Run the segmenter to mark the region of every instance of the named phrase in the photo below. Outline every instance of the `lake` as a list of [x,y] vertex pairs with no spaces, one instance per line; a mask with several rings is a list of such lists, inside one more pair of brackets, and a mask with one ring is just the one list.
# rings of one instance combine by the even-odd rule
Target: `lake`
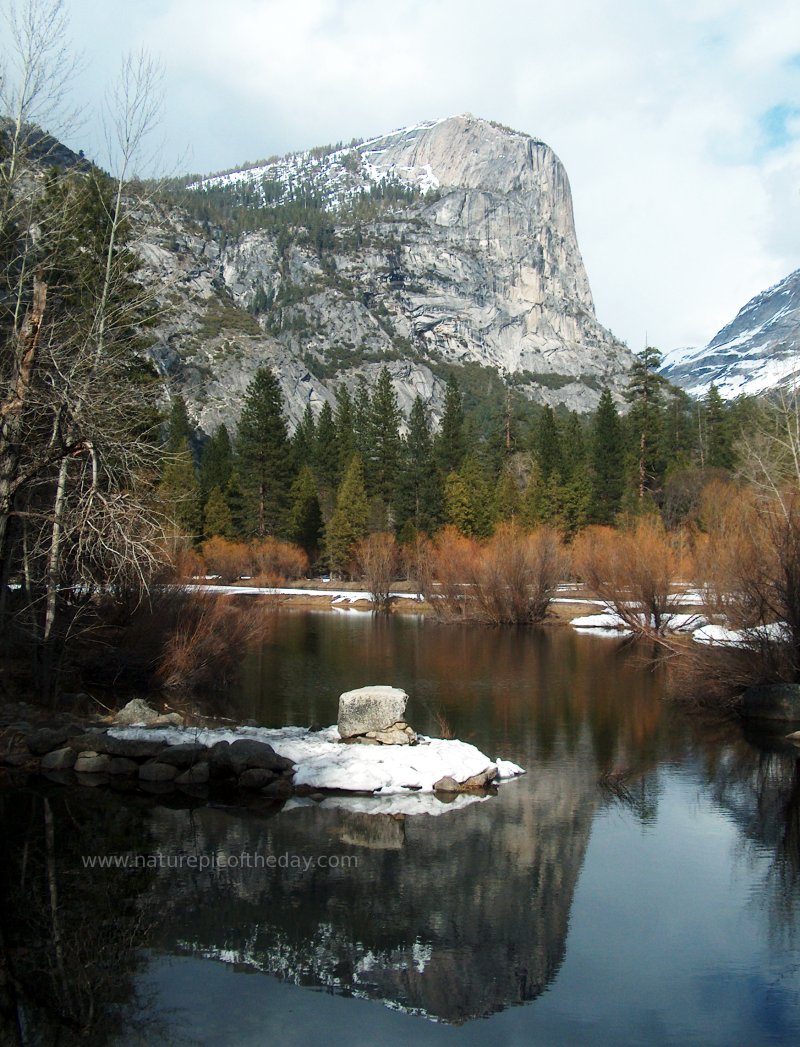
[[[335,723],[339,692],[369,683],[389,683],[409,691],[408,720],[421,733],[440,734],[442,725],[491,756],[513,760],[528,771],[487,797],[459,799],[414,816],[362,797],[240,806],[36,783],[0,794],[4,824],[3,873],[10,906],[2,928],[13,943],[28,1001],[30,1042],[69,1043],[84,1023],[97,1043],[325,1044],[794,1044],[800,1041],[800,777],[797,750],[779,736],[748,735],[737,725],[704,722],[663,700],[664,669],[647,660],[647,649],[562,628],[542,630],[443,626],[410,614],[379,620],[368,614],[280,611],[243,665],[240,683],[221,700],[224,713],[270,726]],[[86,856],[146,855],[139,868],[87,868]]]

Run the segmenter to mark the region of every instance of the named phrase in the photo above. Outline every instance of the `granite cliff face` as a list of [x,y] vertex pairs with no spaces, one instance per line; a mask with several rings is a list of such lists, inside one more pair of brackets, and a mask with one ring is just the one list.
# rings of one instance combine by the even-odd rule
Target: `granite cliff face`
[[740,395],[754,395],[782,388],[796,387],[800,375],[800,270],[796,270],[782,281],[751,299],[727,325],[703,349],[677,349],[665,356],[662,370],[668,379],[696,396],[704,396],[714,383],[723,398],[732,399]]
[[[142,255],[175,315],[158,329],[154,356],[174,387],[185,394],[201,427],[208,432],[220,421],[236,423],[240,398],[255,370],[266,362],[278,371],[292,421],[296,423],[308,403],[321,405],[339,383],[371,382],[383,364],[389,366],[403,411],[420,393],[437,420],[443,397],[443,364],[477,364],[497,369],[533,400],[580,410],[593,409],[605,384],[619,394],[632,359],[629,351],[598,323],[574,228],[570,188],[564,168],[549,146],[528,136],[467,115],[403,130],[353,146],[297,155],[193,183],[192,190],[199,195],[222,191],[247,195],[250,207],[265,208],[306,195],[322,202],[324,218],[317,239],[267,227],[233,236],[200,230],[173,212],[166,228],[150,234]],[[380,197],[383,206],[370,208],[363,202]]]

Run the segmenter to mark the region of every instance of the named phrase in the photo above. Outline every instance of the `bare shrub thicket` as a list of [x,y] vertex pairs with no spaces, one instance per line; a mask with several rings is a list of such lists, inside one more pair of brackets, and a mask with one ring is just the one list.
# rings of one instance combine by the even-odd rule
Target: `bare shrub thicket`
[[156,580],[160,583],[183,583],[202,580],[206,574],[207,568],[204,559],[188,539],[178,540],[170,539],[164,546],[164,553],[162,559],[164,565],[162,571]]
[[249,574],[250,561],[247,543],[230,541],[220,536],[215,536],[202,543],[202,556],[206,566],[207,573],[212,576],[217,576],[225,583],[237,582],[243,575]]
[[472,584],[470,603],[474,605],[474,616],[493,625],[540,622],[545,618],[555,588],[567,572],[568,558],[558,534],[553,528],[543,527],[529,534],[515,524],[502,524],[486,543],[474,563],[470,580]]
[[309,559],[305,551],[293,544],[269,537],[249,544],[250,568],[249,573],[257,585],[278,585],[284,582],[298,580],[306,576],[309,570]]
[[800,494],[783,488],[779,497],[767,497],[752,490],[735,489],[735,497],[728,497],[721,509],[710,491],[706,540],[698,562],[710,604],[723,613],[729,626],[742,632],[738,655],[731,659],[730,670],[743,685],[774,680],[800,681]]
[[678,609],[681,596],[674,591],[674,582],[692,571],[684,543],[679,536],[666,532],[660,521],[645,516],[626,529],[618,531],[605,527],[591,527],[577,536],[573,548],[573,560],[577,574],[594,593],[612,609],[632,632],[642,635],[660,636],[669,628]]
[[224,582],[233,584],[245,578],[260,586],[275,586],[304,577],[308,573],[309,563],[307,554],[297,546],[271,538],[248,543],[232,541],[215,535],[202,544],[202,555],[209,573],[218,576]]
[[493,537],[482,543],[462,536],[454,527],[445,528],[433,541],[416,543],[411,567],[420,595],[429,603],[437,617],[444,620],[469,619],[494,624],[533,623],[545,618],[555,586],[567,574],[568,558],[556,530],[545,527],[529,533],[515,524],[500,525]]
[[188,692],[222,686],[238,666],[248,645],[261,634],[269,621],[269,613],[254,597],[243,600],[210,593],[173,593],[170,606],[161,606],[160,620],[154,623],[161,637],[161,651],[157,669],[157,677],[164,688]]
[[432,609],[436,617],[442,620],[454,620],[467,617],[466,591],[468,582],[474,571],[474,565],[479,553],[479,545],[475,540],[464,537],[454,526],[450,525],[439,532],[434,540],[423,539],[417,543],[414,553],[415,582],[419,593]]
[[396,540],[393,534],[380,532],[370,535],[356,546],[356,563],[370,593],[374,608],[381,611],[388,610],[391,600],[391,586],[399,578],[400,556]]

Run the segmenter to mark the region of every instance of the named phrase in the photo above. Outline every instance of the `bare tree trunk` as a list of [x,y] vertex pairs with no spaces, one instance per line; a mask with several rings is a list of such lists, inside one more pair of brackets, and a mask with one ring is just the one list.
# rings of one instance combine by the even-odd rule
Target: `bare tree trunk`
[[19,466],[22,451],[23,417],[37,360],[40,336],[46,303],[47,286],[38,273],[34,278],[32,304],[18,334],[15,345],[11,376],[4,402],[0,406],[0,562],[5,560],[8,521],[16,492],[20,485]]
[[58,973],[63,986],[66,986],[66,979],[60,918],[58,911],[58,891],[56,873],[55,836],[53,815],[49,800],[45,798],[44,803],[45,838],[46,848],[48,891],[49,891],[51,932]]

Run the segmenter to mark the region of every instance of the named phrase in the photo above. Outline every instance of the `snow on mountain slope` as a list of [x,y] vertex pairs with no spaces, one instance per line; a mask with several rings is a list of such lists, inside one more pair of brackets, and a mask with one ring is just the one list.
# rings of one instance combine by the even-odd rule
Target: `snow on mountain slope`
[[727,325],[703,348],[679,348],[664,356],[662,372],[669,380],[695,396],[704,396],[712,384],[716,385],[722,397],[729,400],[741,395],[752,395],[783,387],[794,386],[800,379],[800,269],[749,301],[731,322]]
[[396,142],[412,142],[419,133],[435,127],[442,120],[425,122],[393,131],[386,135],[344,146],[316,149],[275,158],[246,168],[204,178],[188,187],[197,190],[225,186],[248,185],[261,195],[262,203],[268,204],[267,191],[278,183],[288,197],[295,190],[313,188],[322,194],[329,208],[336,210],[350,198],[387,180],[401,181],[413,184],[423,193],[439,187],[439,180],[428,165],[417,170],[382,162],[385,154]]

